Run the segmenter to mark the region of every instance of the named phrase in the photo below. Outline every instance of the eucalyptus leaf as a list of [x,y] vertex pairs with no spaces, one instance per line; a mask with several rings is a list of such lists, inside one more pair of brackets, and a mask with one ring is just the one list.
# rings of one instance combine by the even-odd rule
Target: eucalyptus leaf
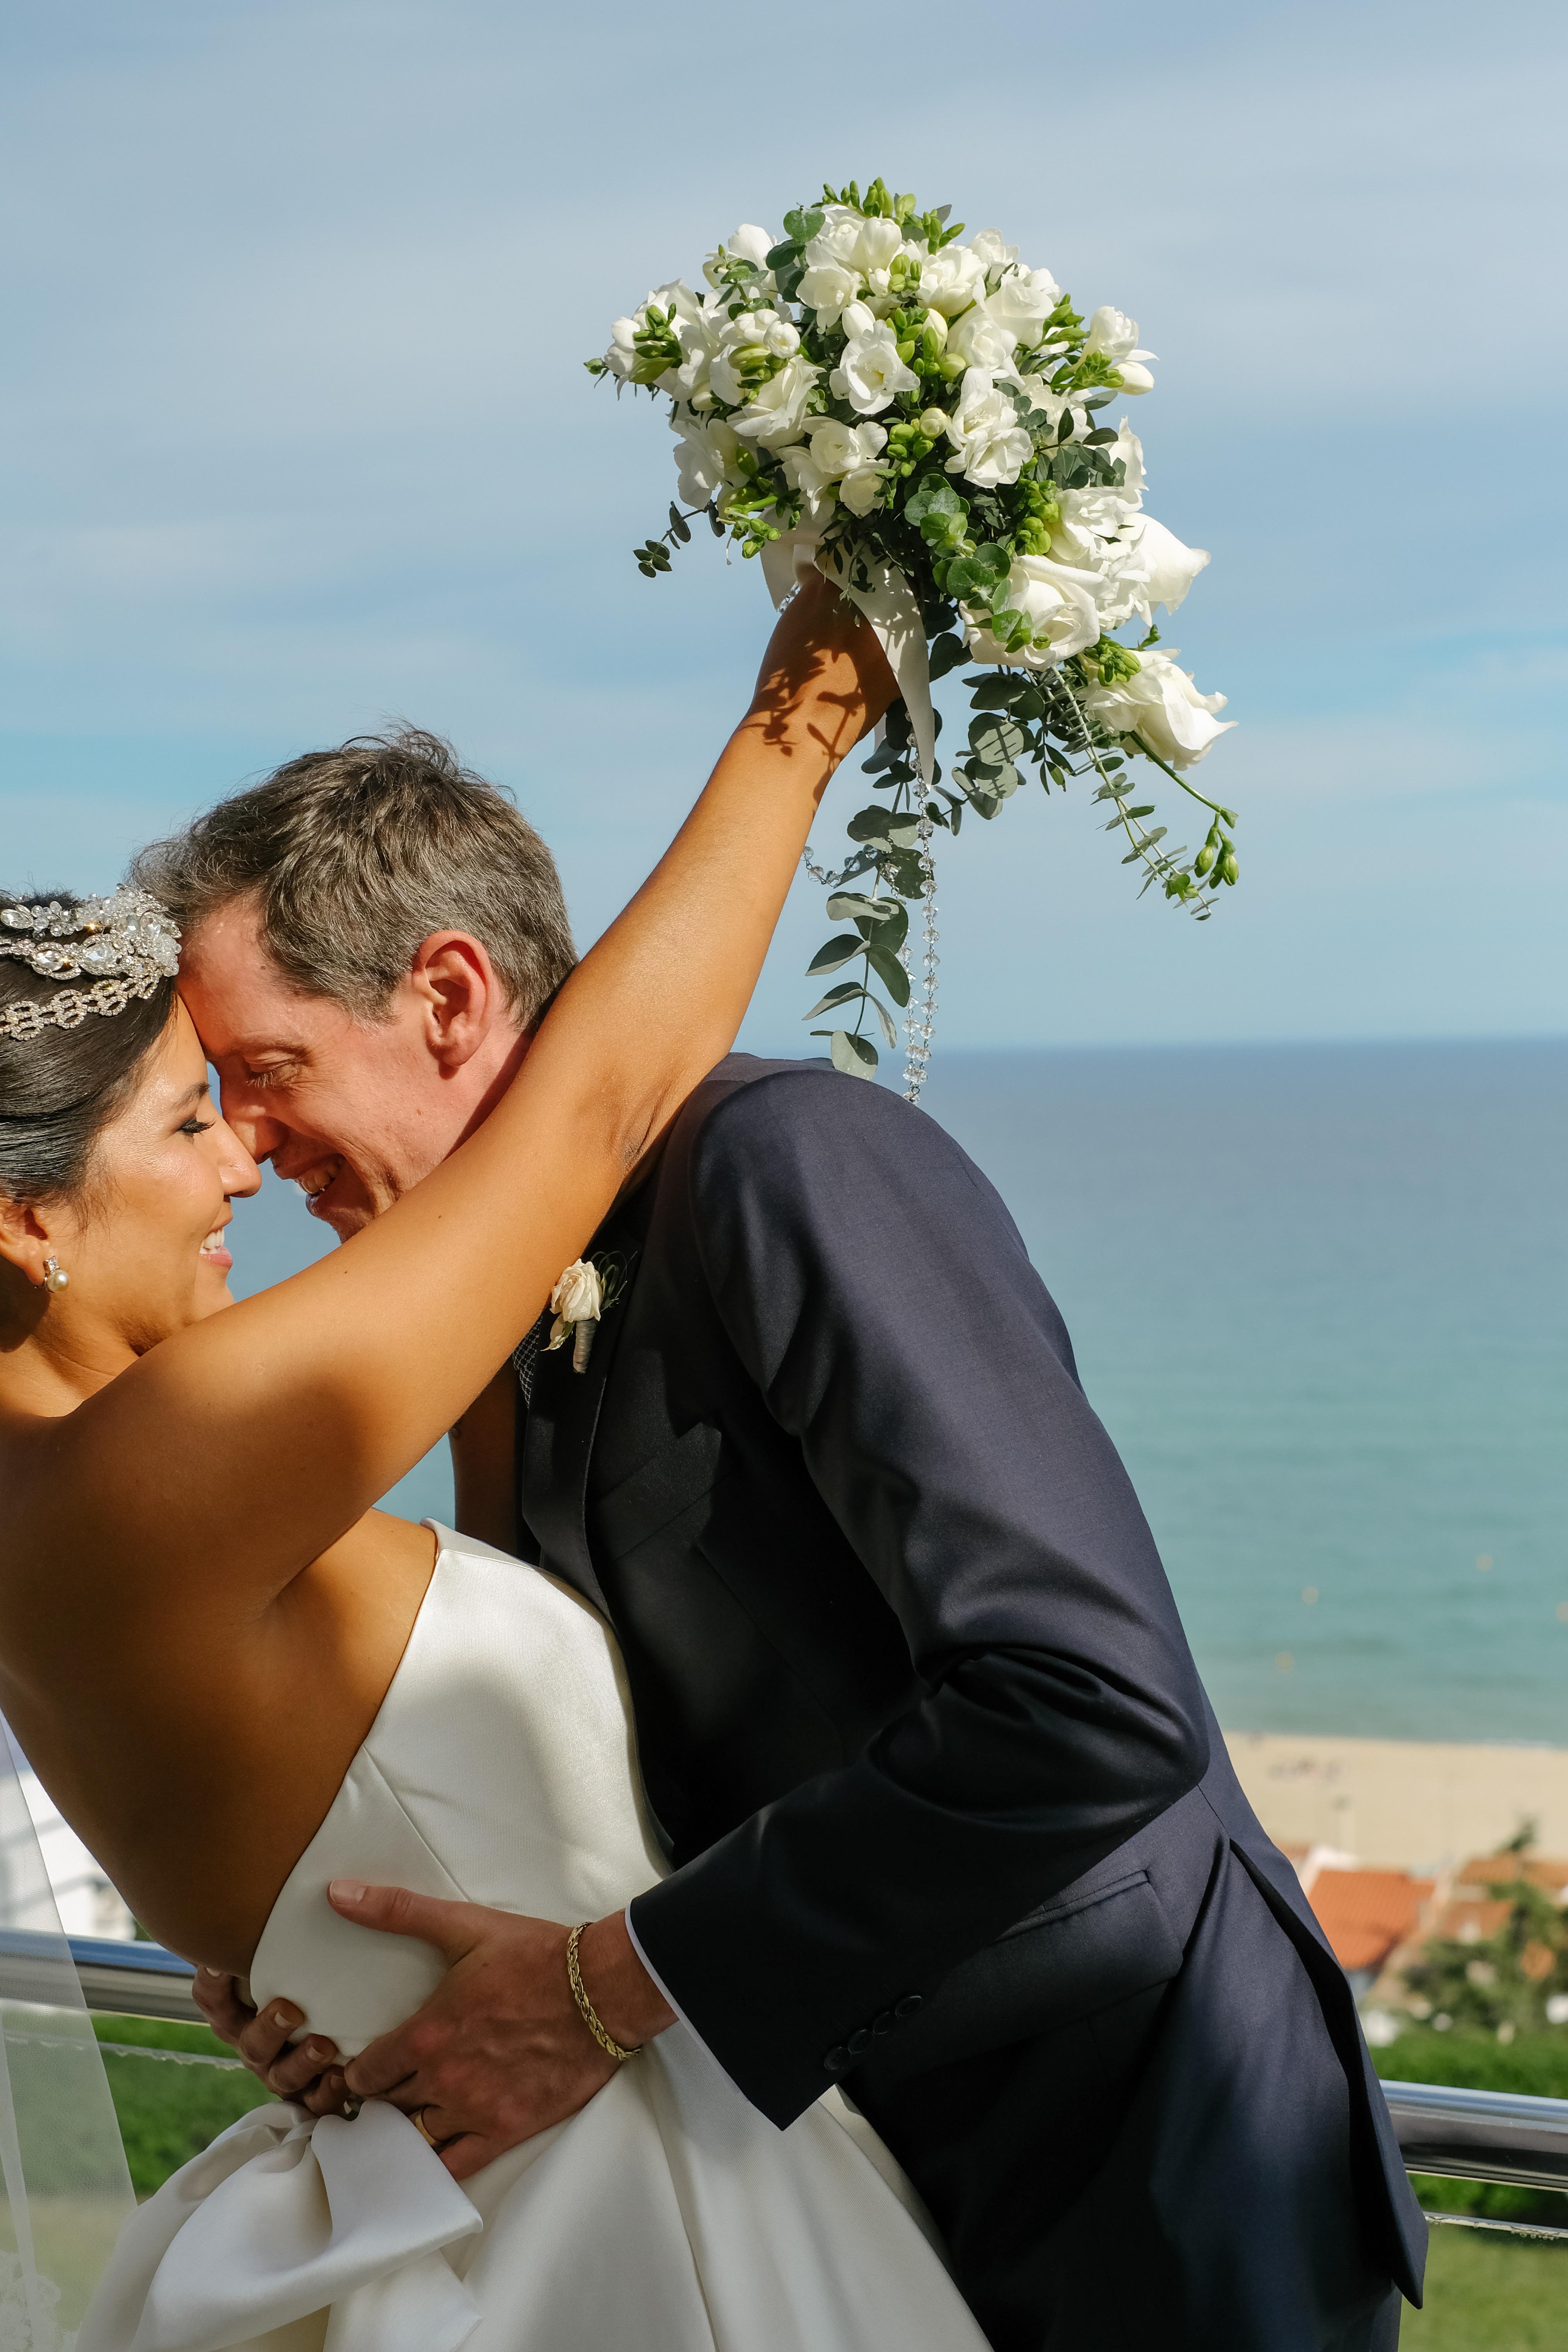
[[889,1051],[897,1051],[897,1029],[891,1015],[879,999],[868,995],[867,1000],[877,1018]]
[[863,985],[858,982],[840,982],[828,992],[802,1017],[809,1020],[840,1006],[864,998],[867,992]]
[[967,647],[963,639],[952,633],[943,633],[933,639],[930,652],[930,674],[933,681],[944,677],[968,658]]
[[868,961],[871,969],[882,982],[896,1003],[901,1006],[907,1005],[910,994],[910,978],[897,957],[879,943],[874,943],[867,949]]
[[879,1058],[875,1048],[869,1041],[841,1029],[831,1033],[830,1054],[835,1067],[845,1074],[868,1079],[877,1066]]
[[808,977],[815,976],[837,969],[863,950],[864,941],[857,932],[840,935],[826,943],[816,954],[806,969]]

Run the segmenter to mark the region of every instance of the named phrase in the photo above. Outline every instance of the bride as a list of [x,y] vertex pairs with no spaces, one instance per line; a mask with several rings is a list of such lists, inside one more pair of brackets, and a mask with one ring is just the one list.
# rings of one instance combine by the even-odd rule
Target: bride
[[410,1195],[321,1265],[237,1307],[226,1291],[228,1199],[256,1191],[259,1171],[210,1105],[201,1045],[176,993],[174,927],[144,899],[0,905],[0,1700],[43,1784],[155,1936],[201,1964],[248,1976],[258,2002],[288,1991],[347,2055],[417,2008],[443,1967],[427,1944],[368,1933],[328,1900],[328,1883],[366,1879],[593,1929],[572,1946],[581,2028],[605,2050],[605,2085],[580,2114],[476,2169],[459,2122],[375,2100],[320,2119],[288,2103],[256,2110],[174,2177],[129,2224],[79,2336],[79,2352],[594,2352],[623,2341],[662,2352],[984,2352],[907,2182],[852,2109],[825,2102],[781,2133],[750,2105],[679,2021],[621,2063],[612,1922],[663,1870],[642,1803],[624,1681],[610,1631],[569,1589],[483,1545],[372,1508],[489,1380],[737,1028],[823,788],[892,690],[872,633],[815,583],[781,617],[749,709],[665,859],[563,989],[507,1095],[479,1130]]

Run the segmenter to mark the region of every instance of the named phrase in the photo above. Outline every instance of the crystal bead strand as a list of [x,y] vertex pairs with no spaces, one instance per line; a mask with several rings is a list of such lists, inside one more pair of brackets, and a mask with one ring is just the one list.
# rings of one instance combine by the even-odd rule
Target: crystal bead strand
[[[912,981],[905,1026],[907,1044],[905,1100],[918,1106],[930,1059],[937,996],[938,940],[934,860],[932,851],[934,827],[930,818],[922,815],[917,832],[923,887],[923,967],[918,1002]],[[900,955],[906,972],[911,971],[908,939]]]

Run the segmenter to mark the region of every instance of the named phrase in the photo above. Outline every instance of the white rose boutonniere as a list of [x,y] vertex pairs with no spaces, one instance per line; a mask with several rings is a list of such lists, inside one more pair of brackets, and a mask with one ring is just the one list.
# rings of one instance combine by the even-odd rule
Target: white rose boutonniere
[[632,1263],[613,1253],[573,1262],[556,1280],[548,1304],[555,1318],[544,1351],[554,1352],[571,1338],[574,1343],[573,1370],[579,1374],[586,1371],[595,1334],[603,1316],[623,1297],[628,1285]]

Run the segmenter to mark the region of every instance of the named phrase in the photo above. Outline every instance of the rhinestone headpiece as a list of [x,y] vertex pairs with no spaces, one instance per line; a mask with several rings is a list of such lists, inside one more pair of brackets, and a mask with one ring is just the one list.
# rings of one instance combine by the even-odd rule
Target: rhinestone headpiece
[[68,907],[57,900],[37,905],[17,904],[0,908],[0,957],[23,961],[39,976],[64,982],[92,975],[92,984],[84,989],[62,988],[47,1003],[24,1001],[0,1004],[0,1035],[25,1040],[48,1026],[70,1031],[90,1013],[113,1014],[121,1012],[132,997],[147,999],[163,981],[177,974],[180,931],[166,908],[147,892],[122,887],[108,898],[88,897]]

